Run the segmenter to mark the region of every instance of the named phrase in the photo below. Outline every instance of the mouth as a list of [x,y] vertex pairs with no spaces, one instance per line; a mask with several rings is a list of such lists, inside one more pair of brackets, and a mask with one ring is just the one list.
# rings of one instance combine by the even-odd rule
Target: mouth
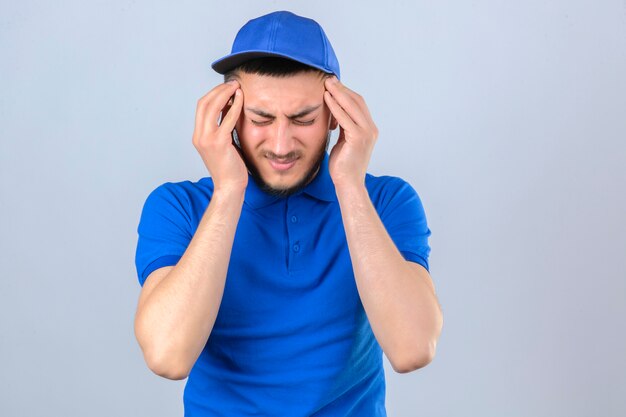
[[272,168],[278,171],[285,171],[289,169],[294,166],[297,161],[297,157],[293,159],[268,159],[269,164],[273,167]]

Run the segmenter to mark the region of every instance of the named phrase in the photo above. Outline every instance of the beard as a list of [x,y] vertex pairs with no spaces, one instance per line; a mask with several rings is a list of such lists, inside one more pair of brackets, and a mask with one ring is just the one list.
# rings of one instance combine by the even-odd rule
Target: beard
[[[260,189],[264,192],[277,197],[287,197],[296,193],[303,189],[315,178],[319,171],[330,141],[331,132],[329,130],[326,140],[316,152],[314,162],[310,168],[301,179],[297,181],[294,185],[288,187],[280,188],[274,187],[268,183],[263,179],[253,161],[242,152],[241,153],[242,158],[252,178]],[[285,156],[288,158],[292,155],[289,154]]]

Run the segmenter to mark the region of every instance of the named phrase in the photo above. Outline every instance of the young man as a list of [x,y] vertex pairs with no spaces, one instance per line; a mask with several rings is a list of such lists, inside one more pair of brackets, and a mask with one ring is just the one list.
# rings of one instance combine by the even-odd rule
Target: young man
[[[198,101],[193,142],[211,175],[196,182],[165,183],[154,190],[147,199],[140,219],[136,263],[141,289],[134,329],[148,366],[159,375],[172,379],[188,378],[184,394],[185,416],[242,416],[246,415],[289,416],[385,416],[385,384],[382,357],[383,351],[396,372],[410,372],[431,362],[442,325],[442,315],[428,270],[429,230],[419,196],[405,181],[394,177],[376,177],[365,173],[378,133],[364,100],[340,82],[339,63],[323,30],[315,21],[286,12],[276,12],[251,20],[239,31],[230,54],[212,64],[226,79]],[[330,130],[340,128],[338,143],[327,153]]]

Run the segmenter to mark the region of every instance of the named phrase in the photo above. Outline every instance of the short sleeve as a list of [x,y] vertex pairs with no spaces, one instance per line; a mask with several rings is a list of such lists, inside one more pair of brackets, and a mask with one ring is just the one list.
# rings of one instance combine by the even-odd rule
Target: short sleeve
[[135,259],[136,268],[140,285],[144,285],[145,281],[149,274],[160,267],[176,265],[186,250],[193,235],[191,231],[188,209],[189,204],[182,193],[178,192],[174,183],[165,183],[155,189],[147,198],[144,204],[137,229],[138,237]]
[[379,211],[380,217],[395,245],[406,260],[417,262],[429,271],[429,261],[430,247],[428,241],[431,231],[428,226],[424,208],[419,196],[410,184],[396,177],[387,177],[388,181],[381,192],[382,206]]

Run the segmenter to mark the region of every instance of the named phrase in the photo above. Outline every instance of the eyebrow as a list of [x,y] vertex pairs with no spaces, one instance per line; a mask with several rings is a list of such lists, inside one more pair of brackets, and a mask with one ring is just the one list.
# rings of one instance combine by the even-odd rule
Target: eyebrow
[[[322,105],[320,104],[312,106],[308,106],[304,108],[296,113],[286,116],[290,119],[297,119],[305,116],[313,112],[319,108]],[[274,119],[275,116],[263,110],[257,108],[251,107],[246,107],[245,109],[261,117]]]

